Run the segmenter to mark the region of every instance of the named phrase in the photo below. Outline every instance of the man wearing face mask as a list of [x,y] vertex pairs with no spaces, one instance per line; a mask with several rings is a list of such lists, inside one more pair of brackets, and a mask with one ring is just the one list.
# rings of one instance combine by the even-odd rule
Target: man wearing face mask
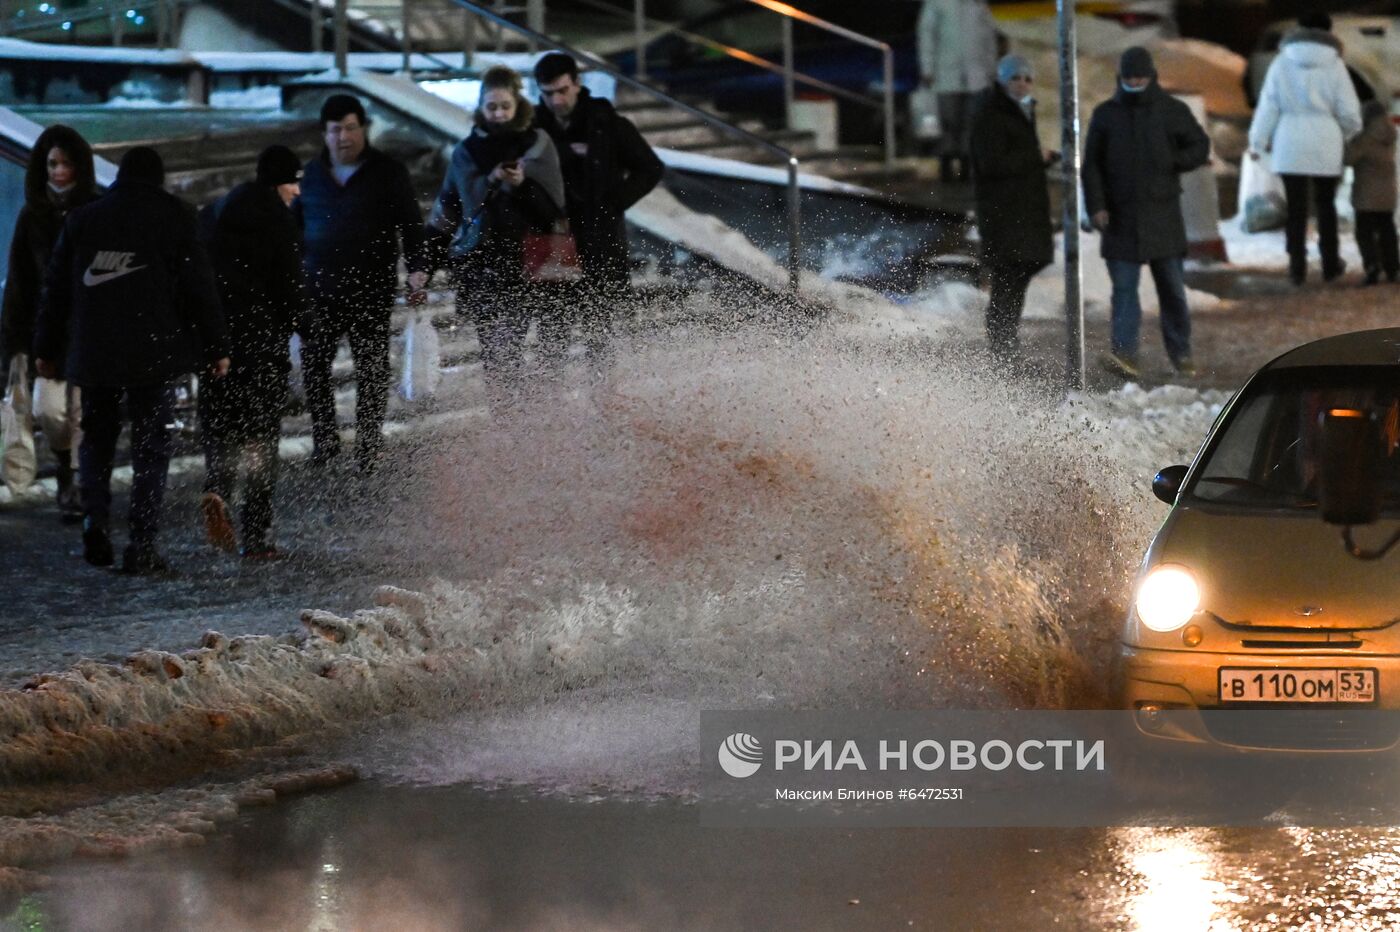
[[977,220],[982,243],[982,263],[992,286],[986,323],[989,347],[998,357],[1011,358],[1018,347],[1017,332],[1030,278],[1053,261],[1053,241],[1046,167],[1059,159],[1059,153],[1041,147],[1035,122],[1032,67],[1022,56],[1007,55],[998,62],[996,85],[982,92],[972,123],[971,160],[976,199]]
[[201,219],[231,337],[232,367],[228,377],[203,387],[198,400],[207,471],[202,506],[209,541],[215,546],[232,552],[238,544],[227,506],[236,488],[240,458],[249,466],[242,507],[242,556],[252,559],[269,559],[279,554],[268,537],[278,469],[278,446],[290,372],[289,342],[307,307],[301,264],[301,236],[289,206],[297,195],[302,171],[299,159],[290,149],[276,144],[260,153],[255,179],[241,184],[203,212]]
[[1211,142],[1186,105],[1160,89],[1150,52],[1137,46],[1123,52],[1119,68],[1119,88],[1114,97],[1094,108],[1086,140],[1082,176],[1085,205],[1093,224],[1102,234],[1102,251],[1112,282],[1112,350],[1101,360],[1107,369],[1126,378],[1137,378],[1141,312],[1139,286],[1142,264],[1149,265],[1158,295],[1163,341],[1175,371],[1190,378],[1197,371],[1191,358],[1189,314],[1183,278],[1183,261],[1188,249],[1178,176],[1208,163]]

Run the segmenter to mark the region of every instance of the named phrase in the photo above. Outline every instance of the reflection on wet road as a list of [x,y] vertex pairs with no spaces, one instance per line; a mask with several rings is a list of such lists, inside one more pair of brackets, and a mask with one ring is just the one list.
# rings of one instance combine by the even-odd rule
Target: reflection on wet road
[[420,929],[505,928],[1090,928],[1151,930],[1321,928],[1388,929],[1400,921],[1400,832],[1394,829],[1088,829],[727,831],[699,827],[693,807],[673,802],[581,801],[467,787],[406,788],[367,783],[249,816],[204,848],[103,865],[75,864],[56,874],[52,889],[27,899],[13,918],[47,929],[384,928]]

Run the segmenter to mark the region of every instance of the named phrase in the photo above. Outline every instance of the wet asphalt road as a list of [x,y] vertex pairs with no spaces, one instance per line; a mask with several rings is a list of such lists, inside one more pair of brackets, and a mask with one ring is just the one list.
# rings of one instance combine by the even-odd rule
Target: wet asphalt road
[[367,783],[309,797],[246,817],[199,850],[156,854],[126,863],[73,864],[61,869],[48,893],[27,902],[35,927],[78,930],[349,929],[1048,929],[1389,929],[1400,921],[1400,829],[1219,828],[774,830],[724,830],[701,827],[693,808],[675,802],[573,801],[467,787],[405,788]]

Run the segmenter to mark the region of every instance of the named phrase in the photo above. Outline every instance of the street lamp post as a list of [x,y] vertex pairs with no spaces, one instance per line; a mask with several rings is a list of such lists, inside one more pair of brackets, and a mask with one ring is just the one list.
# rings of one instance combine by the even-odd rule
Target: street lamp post
[[1074,0],[1057,0],[1061,95],[1063,190],[1063,227],[1065,274],[1065,301],[1067,336],[1066,383],[1069,390],[1082,390],[1085,385],[1085,365],[1084,322],[1080,252],[1080,235],[1081,213],[1079,191],[1080,180],[1078,82]]
[[344,78],[348,73],[348,0],[335,0],[334,13],[334,53],[336,70]]

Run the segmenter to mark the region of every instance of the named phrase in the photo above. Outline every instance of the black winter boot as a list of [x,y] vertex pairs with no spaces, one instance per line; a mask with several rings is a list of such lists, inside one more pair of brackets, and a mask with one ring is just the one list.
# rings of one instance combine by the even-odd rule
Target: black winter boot
[[69,524],[81,522],[83,516],[83,510],[80,490],[75,481],[75,475],[71,459],[71,451],[54,451],[58,462],[56,475],[57,489],[56,500],[62,522]]
[[98,567],[110,567],[115,563],[113,548],[109,537],[106,528],[91,518],[87,518],[84,522],[82,538],[83,542],[83,556],[87,563]]

